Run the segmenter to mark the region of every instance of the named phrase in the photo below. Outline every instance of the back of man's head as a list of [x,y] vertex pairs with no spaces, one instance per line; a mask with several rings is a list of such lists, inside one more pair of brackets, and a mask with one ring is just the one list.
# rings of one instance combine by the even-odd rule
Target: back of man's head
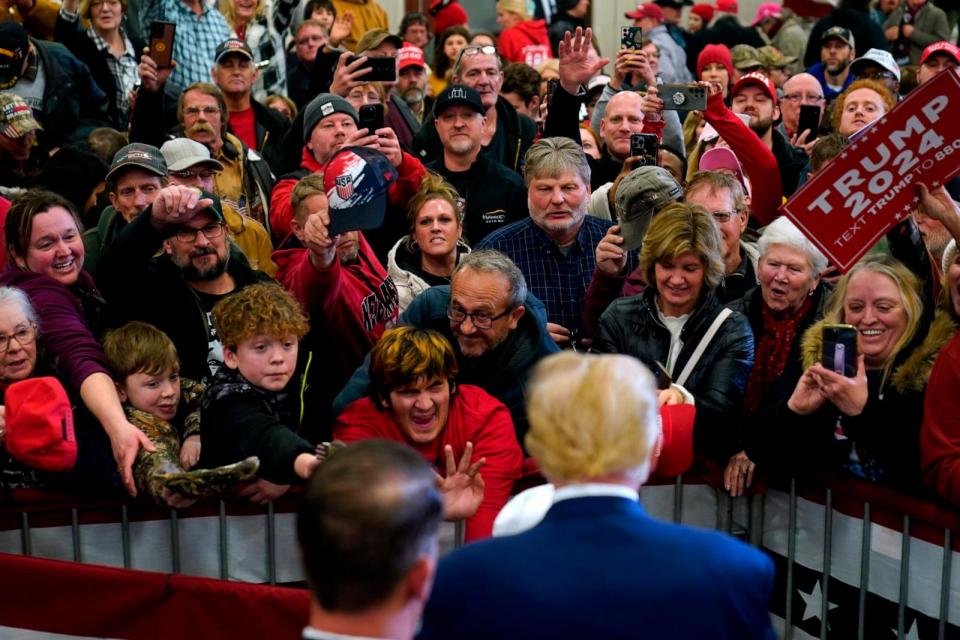
[[298,536],[308,579],[317,603],[326,611],[344,613],[361,613],[384,603],[421,558],[435,559],[436,537],[443,511],[442,499],[436,487],[434,472],[418,453],[400,444],[386,441],[370,440],[350,445],[319,466],[308,484],[298,517]]
[[552,482],[582,482],[615,478],[631,478],[638,486],[648,477],[650,461],[657,435],[657,398],[652,373],[636,359],[621,355],[590,355],[565,352],[547,357],[536,367],[528,397],[528,413],[530,429],[526,437],[526,447]]

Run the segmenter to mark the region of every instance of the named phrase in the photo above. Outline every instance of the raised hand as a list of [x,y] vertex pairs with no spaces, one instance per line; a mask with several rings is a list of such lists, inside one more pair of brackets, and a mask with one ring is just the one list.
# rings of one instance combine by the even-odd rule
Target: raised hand
[[592,52],[592,31],[589,27],[585,31],[578,27],[574,33],[567,31],[558,47],[560,83],[561,87],[570,94],[578,95],[580,85],[586,84],[593,77],[609,62],[609,58],[598,58]]
[[487,459],[482,458],[476,462],[471,463],[473,448],[472,442],[468,442],[459,463],[455,461],[453,450],[450,445],[445,445],[446,477],[437,474],[437,482],[444,499],[444,518],[449,521],[463,520],[473,516],[478,509],[482,501],[484,493],[484,483],[479,471]]

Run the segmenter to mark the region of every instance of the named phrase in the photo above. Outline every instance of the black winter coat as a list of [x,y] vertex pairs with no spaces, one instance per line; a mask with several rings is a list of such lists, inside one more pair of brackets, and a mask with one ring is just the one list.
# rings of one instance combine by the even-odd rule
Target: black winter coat
[[[735,311],[721,326],[709,344],[683,387],[694,396],[696,408],[694,439],[695,451],[725,463],[737,441],[737,434],[733,426],[733,417],[738,413],[754,360],[754,338],[747,318]],[[669,331],[659,318],[655,301],[656,290],[652,286],[640,295],[621,298],[613,302],[601,316],[592,349],[604,353],[619,353],[634,356],[652,368],[655,362],[667,363],[671,339]],[[713,321],[723,308],[711,291],[704,296],[690,315],[681,332],[681,350],[671,374],[674,379],[678,377]]]

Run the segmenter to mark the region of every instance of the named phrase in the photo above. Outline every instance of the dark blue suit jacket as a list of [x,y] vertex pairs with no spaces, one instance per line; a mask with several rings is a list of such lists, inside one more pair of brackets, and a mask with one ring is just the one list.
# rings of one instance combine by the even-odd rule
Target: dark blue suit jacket
[[449,639],[603,639],[690,639],[775,638],[767,608],[775,576],[772,561],[763,553],[724,534],[659,522],[647,516],[639,503],[620,497],[583,497],[556,502],[539,525],[522,534],[469,544],[441,560],[433,593],[426,608],[420,640]]

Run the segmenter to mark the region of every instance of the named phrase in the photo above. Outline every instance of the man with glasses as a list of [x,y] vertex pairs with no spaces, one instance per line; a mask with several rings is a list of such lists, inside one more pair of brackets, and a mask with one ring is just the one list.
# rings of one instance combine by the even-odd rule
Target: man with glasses
[[901,74],[899,66],[889,52],[879,49],[871,48],[862,56],[853,61],[850,67],[850,73],[858,79],[871,79],[879,82],[888,88],[893,96],[899,100],[899,94]]
[[794,75],[783,84],[783,95],[780,100],[781,108],[782,122],[777,128],[784,137],[789,140],[801,132],[797,131],[799,125],[800,105],[819,106],[822,114],[825,102],[822,89],[818,80],[810,74],[804,72]]
[[[524,155],[536,136],[536,126],[530,118],[519,114],[507,100],[499,95],[503,82],[503,74],[500,60],[495,47],[488,45],[469,45],[462,49],[453,67],[452,84],[461,84],[472,88],[480,95],[487,121],[487,130],[481,141],[483,153],[513,171],[520,171]],[[416,153],[423,162],[431,162],[443,156],[443,147],[431,116],[415,136],[413,145]]]
[[111,205],[105,208],[100,215],[97,225],[85,231],[83,235],[85,254],[84,269],[96,277],[101,256],[126,226],[131,221],[152,203],[157,194],[167,183],[167,166],[159,149],[150,145],[134,143],[121,148],[116,154],[106,177],[106,189]]
[[481,141],[486,130],[485,110],[478,93],[462,85],[450,85],[438,96],[433,112],[435,125],[443,147],[443,156],[426,165],[427,169],[438,173],[454,186],[465,202],[464,221],[464,237],[472,246],[495,230],[526,217],[526,189],[519,175],[481,153]]
[[228,129],[227,122],[229,115],[226,99],[218,87],[208,82],[199,82],[189,86],[180,94],[176,104],[177,126],[172,128],[172,134],[165,134],[162,125],[167,106],[171,99],[166,88],[170,70],[158,70],[148,55],[141,59],[140,72],[143,85],[131,121],[129,136],[132,141],[161,146],[165,140],[176,137],[186,137],[202,144],[210,149],[212,157],[220,161],[224,168],[215,178],[215,193],[238,212],[268,226],[270,197],[275,178],[266,160]]
[[[160,150],[167,165],[167,176],[170,184],[197,187],[208,192],[215,192],[214,180],[217,173],[223,169],[223,165],[216,159],[211,158],[209,150],[198,142],[185,138],[178,138],[164,143]],[[253,269],[258,269],[273,277],[278,269],[272,260],[273,247],[267,230],[258,222],[235,211],[229,204],[221,203],[225,222],[231,239],[241,250]]]
[[[546,311],[544,305],[528,291],[523,273],[508,257],[498,251],[478,249],[465,256],[453,273],[451,285],[433,287],[420,294],[398,318],[397,323],[436,330],[450,340],[457,357],[459,383],[477,385],[505,404],[511,413],[519,442],[523,443],[527,428],[524,389],[534,367],[541,359],[558,350],[546,329]],[[333,411],[336,416],[351,402],[368,394],[369,380],[369,354],[334,402]]]
[[208,380],[223,362],[222,346],[213,328],[210,315],[216,302],[250,284],[271,281],[269,276],[251,267],[238,248],[229,242],[221,201],[216,195],[194,187],[170,184],[158,192],[149,206],[129,223],[106,250],[102,258],[97,281],[108,302],[110,326],[119,326],[131,320],[139,320],[153,325],[168,335],[175,344],[182,363],[181,374],[197,380]]

